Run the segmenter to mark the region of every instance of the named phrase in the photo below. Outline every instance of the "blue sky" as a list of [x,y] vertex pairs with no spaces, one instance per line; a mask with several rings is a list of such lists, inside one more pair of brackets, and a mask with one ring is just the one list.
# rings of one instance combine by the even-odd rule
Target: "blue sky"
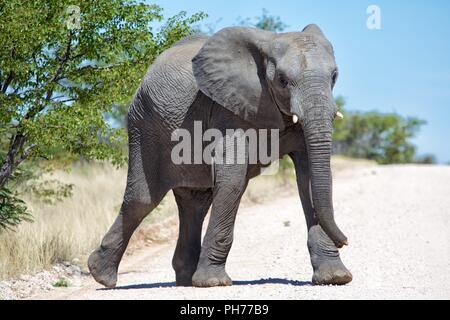
[[[252,1],[236,0],[219,1],[211,0],[159,0],[150,2],[160,5],[164,10],[164,17],[171,16],[181,11],[187,11],[189,15],[202,10],[210,16],[203,22],[213,24],[217,30],[230,25],[236,25],[239,17],[243,18],[260,16],[264,7],[272,15],[279,16],[284,23],[288,25],[285,31],[299,31],[309,23],[315,23],[320,26],[335,48],[336,58],[340,71],[339,80],[334,92],[345,97],[348,110],[396,112],[404,116],[416,116],[428,121],[414,141],[417,146],[419,154],[435,153],[440,163],[450,161],[450,146],[446,143],[450,136],[450,1],[400,0],[393,1],[383,0],[351,0],[343,1],[321,0],[310,1],[288,0],[279,1],[267,0]],[[378,5],[381,10],[381,30],[369,30],[366,25],[368,15],[365,11],[369,5]]]

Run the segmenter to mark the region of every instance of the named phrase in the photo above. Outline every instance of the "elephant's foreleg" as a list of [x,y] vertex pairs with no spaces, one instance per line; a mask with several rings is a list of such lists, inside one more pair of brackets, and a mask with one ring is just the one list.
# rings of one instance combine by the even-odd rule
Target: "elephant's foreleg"
[[195,190],[184,188],[178,188],[173,190],[178,207],[179,213],[179,235],[175,251],[172,262],[176,275],[176,282],[178,286],[192,286],[192,276],[196,270],[199,259],[201,248],[201,234],[204,218],[207,213],[212,201],[212,189],[204,190]]
[[232,245],[235,219],[239,204],[247,184],[247,165],[216,165],[216,181],[213,194],[212,212],[206,233],[203,242],[199,261],[196,272],[193,274],[192,282],[194,286],[204,287],[232,285],[232,281],[226,273],[225,268],[226,260]]
[[314,284],[331,284],[340,285],[348,283],[352,280],[352,275],[344,265],[340,258],[338,249],[333,242],[325,233],[319,224],[312,202],[310,183],[310,177],[308,159],[306,151],[301,152],[294,152],[289,154],[294,162],[296,170],[298,188],[301,201],[306,220],[308,232],[308,239],[307,243],[313,269],[313,276],[312,280]]

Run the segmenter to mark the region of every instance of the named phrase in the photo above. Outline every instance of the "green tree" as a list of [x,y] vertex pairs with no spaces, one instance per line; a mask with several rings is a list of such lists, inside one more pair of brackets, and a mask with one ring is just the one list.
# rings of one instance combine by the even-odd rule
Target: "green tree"
[[242,19],[238,20],[240,25],[250,25],[260,29],[275,32],[282,32],[288,27],[285,23],[281,21],[280,17],[272,15],[265,9],[263,9],[261,16],[256,17],[252,19],[250,18]]
[[379,164],[402,163],[409,163],[414,162],[416,155],[416,149],[411,140],[417,134],[421,126],[426,123],[420,119],[412,117],[403,117],[397,114],[385,114],[377,112],[347,112],[342,108],[345,103],[344,98],[340,97],[335,100],[339,108],[344,115],[344,119],[340,121],[335,121],[334,142],[335,152],[341,154],[352,157],[376,160]]
[[414,159],[414,163],[421,164],[436,164],[437,162],[437,161],[436,157],[432,154],[424,154],[426,155],[419,156]]
[[161,8],[155,5],[148,5],[132,0],[77,1],[78,8],[70,5],[74,2],[67,0],[36,0],[32,1],[10,0],[0,2],[0,215],[0,227],[10,224],[15,225],[25,214],[24,205],[11,189],[13,180],[17,177],[23,162],[28,163],[41,159],[51,159],[62,152],[87,159],[109,160],[116,164],[124,163],[124,155],[121,147],[126,136],[123,129],[112,127],[104,115],[118,105],[127,105],[147,68],[157,55],[178,40],[192,33],[191,26],[205,16],[202,12],[189,17],[183,12],[169,19],[158,32],[153,29],[150,23],[163,20]]

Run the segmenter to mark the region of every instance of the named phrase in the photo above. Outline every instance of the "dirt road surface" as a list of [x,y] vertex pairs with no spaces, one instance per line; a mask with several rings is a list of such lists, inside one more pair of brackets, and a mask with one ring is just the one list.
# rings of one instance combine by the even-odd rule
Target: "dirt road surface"
[[88,276],[83,277],[77,285],[67,288],[61,288],[32,297],[39,299],[274,299],[409,299],[417,298],[432,299],[450,299],[450,167],[387,166],[363,168],[345,171],[335,176],[334,189],[335,210],[338,223],[349,239],[350,246],[340,251],[343,261],[353,274],[354,280],[347,286],[314,286],[310,283],[312,272],[306,245],[306,225],[297,195],[280,198],[277,194],[269,194],[273,199],[261,204],[241,208],[237,217],[234,242],[227,264],[227,272],[234,281],[233,287],[205,288],[175,287],[171,261],[176,240],[145,248],[125,258],[120,268],[118,288],[105,290]]

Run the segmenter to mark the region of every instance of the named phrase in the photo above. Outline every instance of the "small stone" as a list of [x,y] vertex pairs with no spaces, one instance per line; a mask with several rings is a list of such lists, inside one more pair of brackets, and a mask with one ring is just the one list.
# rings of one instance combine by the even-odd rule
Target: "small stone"
[[19,278],[20,280],[25,281],[29,281],[31,277],[28,275],[21,275]]
[[71,275],[76,275],[81,273],[81,271],[80,267],[79,267],[75,265],[71,265],[68,269],[68,273]]

